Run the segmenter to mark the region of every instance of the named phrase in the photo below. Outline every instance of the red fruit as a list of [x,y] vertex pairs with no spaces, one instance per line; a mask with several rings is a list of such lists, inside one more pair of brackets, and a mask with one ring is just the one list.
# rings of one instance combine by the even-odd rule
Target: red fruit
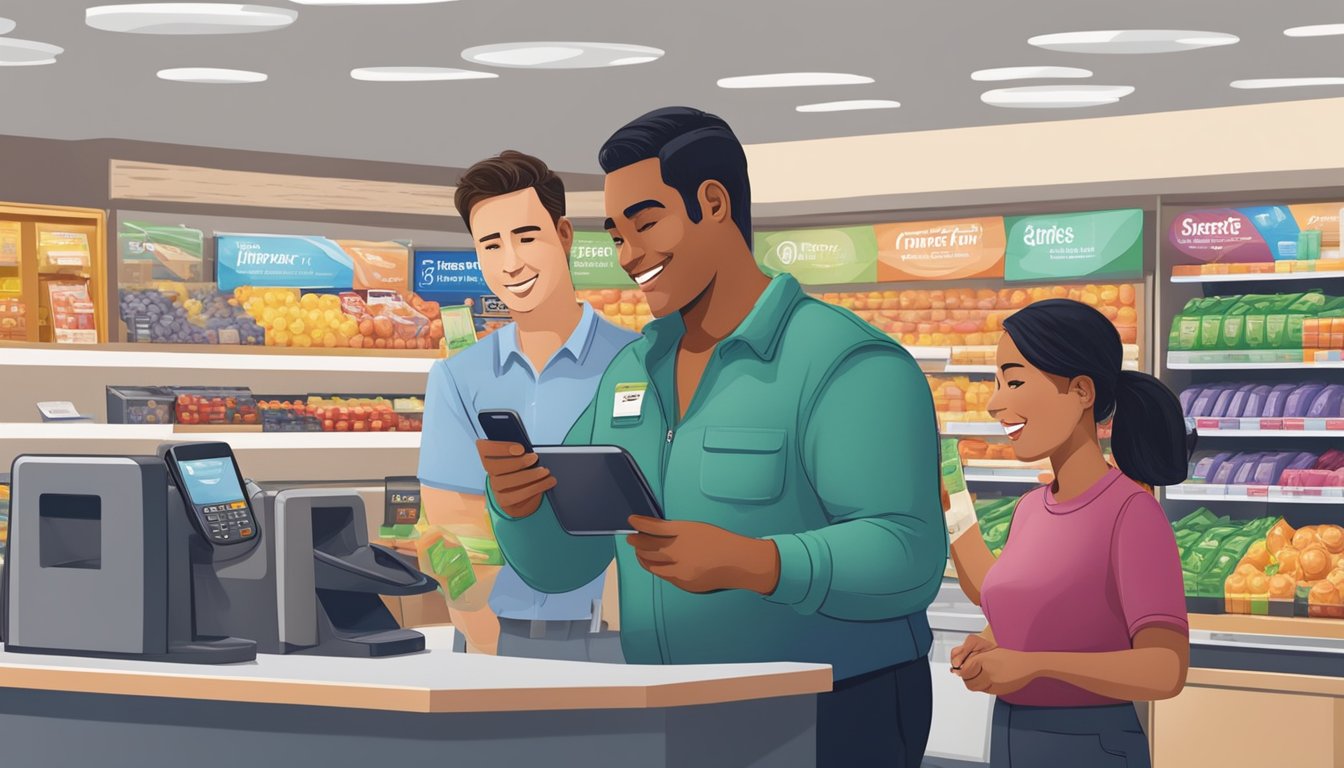
[[322,427],[324,431],[335,431],[335,422],[331,419],[324,419]]

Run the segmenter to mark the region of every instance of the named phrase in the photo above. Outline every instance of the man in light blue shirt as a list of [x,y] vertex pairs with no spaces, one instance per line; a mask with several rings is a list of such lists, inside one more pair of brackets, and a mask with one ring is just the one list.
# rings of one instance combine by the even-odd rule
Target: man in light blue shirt
[[605,584],[602,576],[572,592],[550,595],[528,587],[509,565],[489,558],[498,551],[484,505],[486,476],[474,444],[483,437],[476,415],[484,409],[507,409],[517,412],[534,444],[560,444],[592,398],[608,363],[638,335],[609,323],[589,305],[577,302],[567,262],[574,229],[565,217],[564,183],[537,158],[507,151],[471,167],[459,182],[455,202],[473,237],[482,273],[491,290],[507,305],[514,322],[432,368],[428,378],[419,468],[427,520],[434,528],[420,541],[421,552],[445,531],[472,552],[477,583],[458,596],[444,588],[462,649],[502,655],[601,661],[620,661],[619,641],[600,627],[600,615],[594,616]]

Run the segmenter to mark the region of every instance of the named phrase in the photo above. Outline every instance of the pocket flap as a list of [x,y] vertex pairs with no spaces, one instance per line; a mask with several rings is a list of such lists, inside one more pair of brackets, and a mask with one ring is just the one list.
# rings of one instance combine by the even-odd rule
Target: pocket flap
[[785,430],[741,428],[711,427],[706,429],[703,442],[704,449],[708,451],[742,453],[759,453],[763,454],[776,453],[783,449],[786,436]]

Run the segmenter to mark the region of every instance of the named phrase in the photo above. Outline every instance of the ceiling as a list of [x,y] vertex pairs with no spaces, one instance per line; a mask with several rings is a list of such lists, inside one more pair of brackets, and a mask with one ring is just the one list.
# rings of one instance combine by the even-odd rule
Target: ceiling
[[[53,66],[0,67],[0,134],[67,139],[112,138],[459,167],[508,147],[534,152],[562,171],[595,172],[595,152],[609,132],[646,110],[670,104],[693,105],[723,115],[748,144],[1151,112],[1342,96],[1344,86],[1236,91],[1231,80],[1344,75],[1344,37],[1289,38],[1282,31],[1293,26],[1344,22],[1344,10],[1338,2],[1229,3],[1224,0],[1128,0],[1124,2],[937,0],[898,4],[881,0],[676,0],[654,3],[619,0],[462,0],[442,4],[365,7],[313,6],[275,0],[251,1],[299,11],[297,21],[284,30],[244,35],[180,36],[122,34],[93,30],[84,24],[85,3],[72,0],[11,0],[0,4],[0,15],[18,23],[8,37],[53,43],[66,49]],[[383,66],[487,67],[462,60],[463,49],[491,43],[561,40],[641,44],[667,51],[657,62],[614,68],[577,70],[495,69],[497,79],[422,83],[359,82],[349,76],[353,68]],[[1129,28],[1185,29],[1237,34],[1240,44],[1186,52],[1142,55],[1102,55],[1052,52],[1028,46],[1028,37],[1054,32]],[[980,93],[998,87],[1053,83],[1131,85],[1136,91],[1115,104],[1073,109],[1006,109],[982,104]],[[873,84],[743,90],[717,88],[718,78],[792,71],[856,73],[874,78]],[[970,73],[985,68],[1042,65],[1082,67],[1095,73],[1089,80],[973,83]],[[184,84],[158,80],[155,72],[174,67],[227,67],[265,72],[268,82],[245,85]],[[800,104],[847,99],[895,99],[900,109],[804,114],[793,109]]]

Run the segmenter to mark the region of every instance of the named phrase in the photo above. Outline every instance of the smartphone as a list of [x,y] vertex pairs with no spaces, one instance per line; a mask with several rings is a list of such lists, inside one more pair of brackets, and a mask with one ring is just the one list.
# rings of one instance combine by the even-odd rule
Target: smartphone
[[506,409],[488,409],[478,412],[478,420],[487,438],[492,441],[517,443],[522,445],[527,453],[532,453],[534,450],[526,431],[518,414],[512,410]]

